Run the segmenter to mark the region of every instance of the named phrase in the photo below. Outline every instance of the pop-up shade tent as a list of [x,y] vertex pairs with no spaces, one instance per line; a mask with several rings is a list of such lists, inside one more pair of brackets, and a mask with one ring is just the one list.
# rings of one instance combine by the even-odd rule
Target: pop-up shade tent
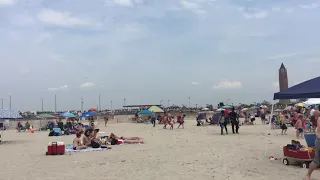
[[311,98],[307,100],[308,101],[303,102],[303,104],[310,105],[320,104],[320,98]]
[[320,77],[316,77],[316,78],[303,82],[288,89],[274,94],[274,100],[279,99],[292,99],[311,98],[320,98]]
[[[274,93],[274,100],[281,99],[292,99],[311,98],[320,98],[320,77],[317,77],[306,81],[287,89],[287,90],[276,93]],[[270,126],[269,133],[267,134],[270,134],[270,131],[272,126],[271,121],[271,117],[269,122]],[[272,108],[271,115],[273,115],[274,104],[273,103]],[[265,156],[267,152],[267,145],[266,143]]]

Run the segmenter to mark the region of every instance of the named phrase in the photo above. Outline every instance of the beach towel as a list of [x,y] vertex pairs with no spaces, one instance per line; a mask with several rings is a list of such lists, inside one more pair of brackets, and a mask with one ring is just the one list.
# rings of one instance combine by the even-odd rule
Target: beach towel
[[89,148],[80,150],[67,149],[65,150],[65,154],[69,153],[84,152],[100,151],[105,151],[109,148]]

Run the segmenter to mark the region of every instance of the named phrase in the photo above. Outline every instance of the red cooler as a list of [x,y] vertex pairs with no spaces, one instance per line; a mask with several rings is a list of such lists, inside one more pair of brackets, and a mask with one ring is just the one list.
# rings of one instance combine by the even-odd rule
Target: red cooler
[[63,155],[65,152],[65,146],[64,142],[52,142],[48,143],[48,145],[46,155]]

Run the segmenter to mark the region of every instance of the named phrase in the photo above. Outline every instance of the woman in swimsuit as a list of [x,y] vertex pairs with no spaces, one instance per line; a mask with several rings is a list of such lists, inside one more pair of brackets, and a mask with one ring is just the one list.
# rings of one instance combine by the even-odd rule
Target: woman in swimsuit
[[76,150],[87,149],[85,148],[89,147],[81,143],[81,138],[80,140],[82,133],[83,132],[77,132],[76,135],[76,137],[73,141],[73,149]]
[[117,136],[112,133],[111,133],[109,138],[108,140],[111,144],[112,145],[117,145],[119,140],[120,139],[121,139],[124,144],[135,144],[144,143],[144,142],[141,138],[137,137],[132,137],[128,138],[122,137],[120,138]]

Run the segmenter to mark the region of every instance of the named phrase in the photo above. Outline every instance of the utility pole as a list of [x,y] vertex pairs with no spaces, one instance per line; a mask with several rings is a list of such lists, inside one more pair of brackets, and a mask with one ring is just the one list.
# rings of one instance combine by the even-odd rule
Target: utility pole
[[191,108],[190,97],[188,98],[189,100],[189,108]]
[[3,110],[3,104],[5,99],[0,99],[1,101],[1,106]]
[[83,112],[83,97],[81,97],[81,112]]
[[54,104],[55,102],[54,106],[55,114],[57,112],[57,108],[56,95],[54,95]]
[[126,106],[126,98],[124,98],[124,106]]
[[198,104],[194,104],[196,105],[196,110],[198,105]]
[[99,93],[99,111],[101,111],[101,97]]
[[111,112],[112,110],[113,106],[112,108],[113,105],[112,103],[113,103],[111,99]]
[[11,95],[13,94],[9,93],[9,108],[11,111],[12,104],[11,99]]
[[41,100],[42,112],[44,111],[43,102],[44,102],[44,98],[40,98]]
[[168,100],[168,108],[170,105],[170,100]]

